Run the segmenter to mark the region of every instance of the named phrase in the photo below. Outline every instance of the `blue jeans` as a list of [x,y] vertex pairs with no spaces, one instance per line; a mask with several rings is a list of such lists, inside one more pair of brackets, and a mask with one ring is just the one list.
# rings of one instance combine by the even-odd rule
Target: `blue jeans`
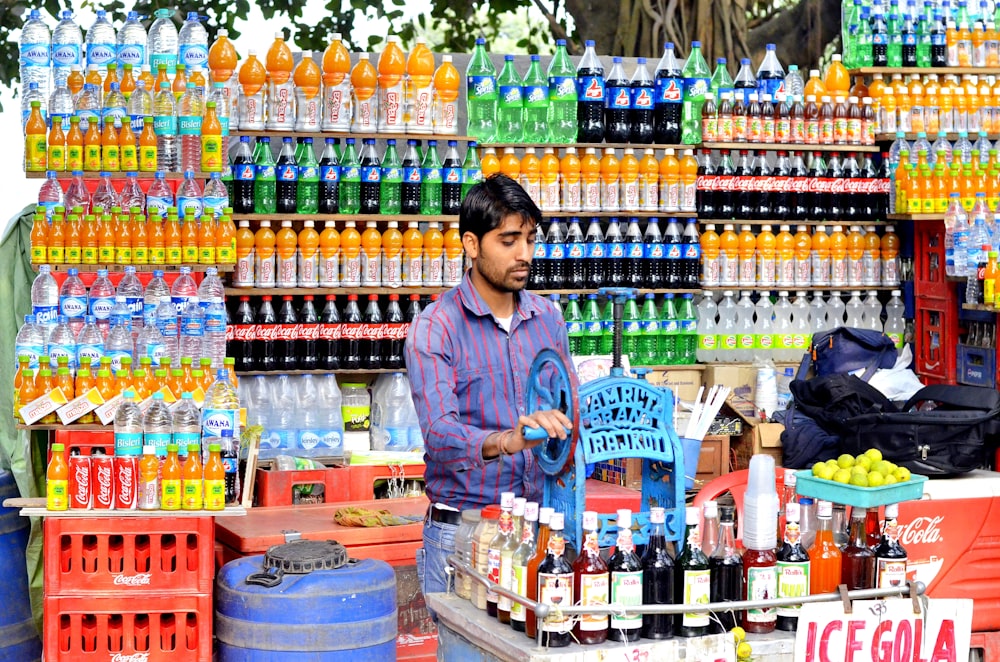
[[447,592],[447,576],[445,572],[447,565],[447,557],[455,552],[455,544],[454,539],[458,526],[432,520],[428,516],[425,520],[422,537],[424,546],[416,551],[416,569],[423,594]]

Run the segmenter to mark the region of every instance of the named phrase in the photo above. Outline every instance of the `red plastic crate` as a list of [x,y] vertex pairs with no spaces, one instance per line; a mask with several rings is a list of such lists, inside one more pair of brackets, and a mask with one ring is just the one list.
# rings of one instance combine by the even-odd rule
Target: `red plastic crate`
[[124,660],[143,660],[147,662],[212,662],[212,594],[157,597],[149,596],[140,599],[106,597],[102,598],[53,596],[44,598],[44,641],[45,659],[51,662],[57,661],[76,662]]
[[73,595],[77,594],[131,596],[145,600],[145,596],[168,594],[209,594],[213,591],[214,571],[214,517],[155,517],[136,519],[88,517],[84,518],[46,518],[44,522],[44,591],[46,596]]
[[88,430],[77,431],[73,430],[59,430],[55,432],[54,442],[63,444],[67,453],[66,457],[75,449],[79,450],[81,455],[88,456],[92,455],[95,449],[102,449],[106,455],[114,455],[114,437],[113,430],[106,431]]
[[318,469],[280,471],[273,467],[258,467],[255,484],[255,504],[260,507],[286,506],[293,505],[293,491],[295,486],[323,484],[323,494],[316,498],[316,503],[332,503],[349,500],[351,467],[335,466]]
[[338,502],[347,501],[362,501],[376,499],[375,488],[377,482],[402,477],[407,481],[418,480],[423,483],[425,466],[422,462],[418,464],[372,465],[350,465],[350,480],[348,493],[342,495]]
[[914,223],[914,293],[917,298],[928,296],[944,299],[953,298],[954,285],[948,282],[946,274],[945,247],[945,231],[943,221],[922,221]]
[[937,299],[924,296],[920,298],[915,313],[915,355],[914,371],[929,383],[946,384],[955,384],[957,372],[957,348],[959,336],[958,307],[956,297],[945,299]]

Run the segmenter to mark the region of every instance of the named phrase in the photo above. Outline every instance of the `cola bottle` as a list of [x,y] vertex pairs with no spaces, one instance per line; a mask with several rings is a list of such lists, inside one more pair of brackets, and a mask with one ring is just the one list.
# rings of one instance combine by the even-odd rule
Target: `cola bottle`
[[647,223],[646,230],[643,237],[644,247],[643,272],[643,286],[652,289],[664,287],[664,277],[663,270],[666,254],[664,241],[656,218],[650,218]]
[[791,169],[787,151],[778,151],[775,165],[771,173],[773,185],[771,189],[771,218],[778,220],[788,220],[791,213],[790,202],[792,195]]
[[655,74],[654,123],[654,142],[661,144],[680,144],[680,127],[684,81],[682,74],[682,64],[676,56],[673,43],[667,43],[662,57],[657,66]]
[[277,332],[277,318],[272,303],[271,295],[265,295],[258,310],[255,322],[256,328],[256,338],[254,342],[254,360],[255,370],[262,371],[271,371],[277,368],[276,362],[275,343]]
[[407,148],[402,158],[403,178],[401,189],[401,214],[419,214],[422,184],[421,155],[419,145],[421,141],[407,139]]
[[596,289],[605,286],[605,264],[606,246],[604,242],[604,236],[598,218],[592,218],[585,237],[585,255],[584,264],[586,288]]
[[348,302],[343,312],[341,328],[342,333],[339,345],[340,353],[340,369],[348,369],[355,370],[361,368],[362,360],[362,352],[361,343],[364,324],[358,302],[358,295],[351,293],[348,297]]
[[688,218],[681,239],[681,245],[682,253],[680,279],[680,287],[686,289],[695,289],[699,286],[701,256],[700,237],[695,219]]
[[758,220],[766,220],[771,218],[771,190],[773,185],[771,177],[772,173],[764,152],[757,152],[752,169],[754,184],[753,198],[754,202],[754,218]]
[[548,252],[546,241],[546,232],[541,223],[536,226],[533,258],[529,270],[528,289],[536,290],[541,289],[546,289],[548,276],[547,263]]
[[653,142],[654,128],[654,82],[648,71],[645,58],[639,57],[637,61],[636,69],[630,82],[630,129],[629,142],[638,143],[648,144]]
[[563,219],[554,218],[550,224],[545,239],[546,254],[545,265],[545,287],[553,289],[563,289],[566,285],[566,241],[567,229]]
[[331,138],[325,138],[325,146],[319,162],[320,174],[318,212],[324,214],[337,214],[339,207],[339,165],[335,145],[339,146],[339,139]]
[[735,168],[729,150],[723,150],[716,168],[716,181],[714,206],[716,214],[716,218],[725,219],[733,218],[735,211],[734,193],[736,189]]
[[844,193],[841,198],[843,220],[853,222],[864,219],[861,214],[861,199],[863,195],[861,172],[854,153],[848,153],[843,162],[843,171]]
[[625,143],[629,141],[630,125],[629,121],[630,103],[630,81],[626,78],[622,64],[622,58],[615,56],[613,60],[613,64],[606,81],[605,134],[605,142],[610,143]]
[[631,217],[626,230],[625,239],[625,283],[627,287],[638,288],[643,287],[643,238],[637,217]]
[[340,354],[340,340],[342,332],[342,327],[339,312],[336,306],[336,295],[327,295],[325,304],[319,322],[319,335],[317,343],[317,349],[320,367],[325,370],[337,370],[341,367]]
[[606,250],[605,267],[605,275],[608,286],[615,287],[623,287],[625,283],[624,263],[625,257],[625,246],[618,218],[611,218],[605,237]]
[[400,369],[404,367],[403,350],[407,327],[399,302],[399,294],[390,294],[389,303],[386,309],[385,320],[385,331],[382,350],[383,354],[382,367],[390,369]]
[[362,368],[370,370],[377,370],[382,368],[382,346],[385,333],[383,326],[383,319],[381,310],[378,303],[378,296],[372,293],[368,298],[368,304],[364,314],[363,324],[364,328],[360,346]]
[[361,199],[360,214],[380,214],[381,171],[379,161],[375,151],[375,139],[365,139],[360,155],[361,188]]
[[297,353],[297,343],[298,337],[297,328],[298,324],[297,315],[292,303],[292,296],[287,295],[282,297],[283,302],[278,314],[278,334],[275,344],[276,365],[279,370],[286,371],[296,370],[298,366]]
[[791,212],[788,220],[806,220],[810,215],[810,199],[808,189],[809,184],[808,173],[801,152],[794,151],[791,156],[790,173],[791,194],[789,204]]
[[255,328],[254,312],[249,300],[250,296],[241,296],[234,318],[234,338],[231,345],[229,354],[234,357],[236,370],[240,372],[246,372],[256,370],[256,364],[254,356]]
[[862,176],[867,179],[866,186],[868,193],[865,217],[881,219],[889,212],[889,188],[891,184],[890,170],[891,164],[887,153],[882,153],[882,168],[881,172],[876,167],[870,154],[866,154],[864,161],[861,166]]
[[298,316],[299,318],[297,349],[299,368],[303,370],[314,370],[320,368],[318,350],[319,328],[319,319],[313,301],[313,295],[306,295]]
[[679,288],[681,281],[681,259],[682,255],[681,238],[681,231],[676,219],[670,218],[664,232],[663,241],[665,245],[666,258],[664,262],[664,287],[672,289]]
[[567,228],[565,244],[566,248],[565,255],[567,260],[566,275],[566,287],[572,289],[582,289],[586,287],[585,261],[585,250],[584,237],[577,217],[572,217]]
[[411,294],[409,298],[410,302],[405,314],[405,321],[408,326],[413,323],[422,310],[420,302],[420,295],[416,294]]
[[807,174],[809,198],[807,218],[815,220],[825,220],[827,216],[825,194],[827,173],[825,163],[820,152],[814,152]]
[[752,220],[755,216],[755,208],[753,170],[753,166],[747,150],[741,150],[735,173],[736,181],[736,197],[735,218],[743,220]]
[[845,192],[845,183],[843,166],[838,154],[835,152],[830,155],[827,165],[828,194],[826,195],[827,203],[826,207],[827,213],[827,220],[834,221],[842,220],[843,212],[843,200]]
[[294,150],[291,138],[285,138],[275,166],[276,178],[276,194],[277,198],[276,207],[277,212],[287,214],[295,213],[297,208],[297,166],[294,156]]
[[249,137],[241,136],[240,144],[236,151],[232,166],[233,180],[233,197],[231,201],[235,213],[242,214],[252,213],[254,209],[254,196],[253,192],[255,171],[253,159],[249,146]]
[[701,150],[699,154],[696,184],[696,209],[700,218],[710,219],[716,217],[715,201],[717,193],[716,188],[718,184],[715,167],[712,160],[710,150]]

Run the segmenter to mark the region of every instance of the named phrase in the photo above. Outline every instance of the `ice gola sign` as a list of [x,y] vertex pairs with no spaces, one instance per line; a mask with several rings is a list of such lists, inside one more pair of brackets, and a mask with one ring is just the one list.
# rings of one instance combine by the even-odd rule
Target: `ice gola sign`
[[969,599],[928,600],[922,603],[922,612],[915,613],[912,601],[906,597],[880,601],[854,601],[851,614],[845,614],[842,602],[805,604],[800,612],[795,641],[795,662],[955,662],[968,660],[972,623],[973,601]]

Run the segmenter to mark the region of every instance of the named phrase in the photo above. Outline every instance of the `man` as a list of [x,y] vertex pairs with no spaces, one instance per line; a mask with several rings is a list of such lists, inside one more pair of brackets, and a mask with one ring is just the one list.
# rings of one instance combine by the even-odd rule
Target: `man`
[[554,348],[570,364],[568,339],[563,320],[550,302],[525,290],[534,250],[534,238],[542,213],[518,184],[506,176],[496,175],[472,187],[460,207],[459,226],[464,249],[472,264],[459,285],[441,296],[412,323],[405,347],[405,359],[425,446],[425,489],[431,503],[424,525],[423,548],[417,551],[417,568],[424,594],[446,591],[446,557],[454,551],[454,534],[460,522],[460,511],[499,503],[501,492],[509,492],[540,502],[544,480],[530,449],[541,442],[525,440],[524,428],[543,428],[550,437],[565,439],[571,424],[563,412],[551,410],[525,414],[527,383],[531,363],[542,348]]

